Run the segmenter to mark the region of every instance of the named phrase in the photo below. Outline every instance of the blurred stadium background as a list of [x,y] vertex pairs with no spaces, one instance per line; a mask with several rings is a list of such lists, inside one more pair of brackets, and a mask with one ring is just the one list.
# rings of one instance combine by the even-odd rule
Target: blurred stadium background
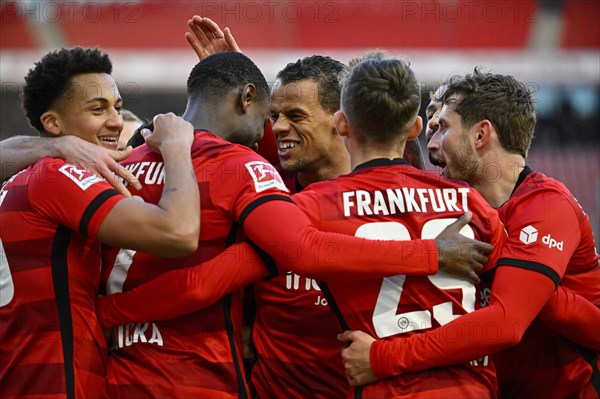
[[24,76],[35,61],[48,51],[65,46],[97,46],[109,53],[114,65],[114,74],[127,108],[145,118],[160,112],[183,112],[186,100],[185,83],[189,72],[197,60],[184,37],[187,20],[194,14],[210,17],[223,27],[229,26],[243,51],[257,63],[270,81],[285,64],[307,55],[318,54],[329,55],[345,62],[367,49],[377,47],[389,50],[391,54],[408,58],[424,87],[424,106],[428,91],[448,76],[471,71],[476,64],[498,73],[511,74],[526,82],[536,95],[538,122],[528,162],[532,167],[564,182],[572,191],[591,218],[597,241],[600,233],[600,138],[600,0],[432,0],[410,1],[388,0],[168,1],[143,0],[113,1],[2,1],[0,11],[0,80],[1,84],[0,135],[2,139],[17,134],[35,134],[21,112],[19,95]]

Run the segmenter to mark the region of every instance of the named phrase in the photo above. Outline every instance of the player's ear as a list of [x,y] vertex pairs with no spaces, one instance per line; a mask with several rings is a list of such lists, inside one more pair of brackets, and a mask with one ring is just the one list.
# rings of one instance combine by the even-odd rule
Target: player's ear
[[62,131],[62,121],[60,116],[57,111],[51,110],[44,113],[40,116],[40,121],[43,126],[45,131],[54,136],[59,136]]
[[348,135],[349,127],[348,122],[344,113],[340,110],[334,113],[334,125],[337,132],[340,136],[346,136]]
[[415,140],[420,134],[422,130],[423,126],[423,121],[421,117],[417,116],[413,125],[410,129],[408,133],[407,140]]
[[479,122],[477,126],[475,141],[475,147],[478,149],[483,147],[487,144],[491,137],[491,135],[495,133],[495,130],[492,124],[489,120],[486,119]]
[[241,107],[243,113],[247,112],[249,107],[254,100],[256,95],[256,88],[254,84],[248,82],[242,89],[240,97]]

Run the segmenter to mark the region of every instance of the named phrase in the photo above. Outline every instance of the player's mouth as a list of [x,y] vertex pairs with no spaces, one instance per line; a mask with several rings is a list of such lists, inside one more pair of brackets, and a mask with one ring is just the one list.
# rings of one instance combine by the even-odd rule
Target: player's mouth
[[445,174],[447,165],[446,162],[438,158],[434,158],[437,164],[437,167],[441,168],[440,175],[446,177]]
[[119,135],[115,136],[99,136],[98,139],[101,145],[106,148],[113,150],[116,150],[118,146]]
[[289,156],[293,149],[297,147],[300,143],[301,142],[295,141],[281,141],[279,142],[278,143],[278,154],[280,157],[284,157]]

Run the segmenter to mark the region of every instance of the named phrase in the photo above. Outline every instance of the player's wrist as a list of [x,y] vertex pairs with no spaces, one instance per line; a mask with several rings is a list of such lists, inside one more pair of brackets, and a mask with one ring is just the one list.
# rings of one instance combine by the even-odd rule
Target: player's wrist
[[47,147],[47,152],[51,157],[66,160],[69,155],[69,149],[75,144],[74,139],[76,137],[67,135],[65,136],[61,136],[54,138],[41,138],[46,141]]

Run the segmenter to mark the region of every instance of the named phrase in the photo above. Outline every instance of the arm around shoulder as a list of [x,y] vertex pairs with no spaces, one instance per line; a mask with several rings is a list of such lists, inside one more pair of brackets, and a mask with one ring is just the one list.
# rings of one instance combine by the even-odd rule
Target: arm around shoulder
[[101,224],[98,234],[100,241],[114,246],[134,249],[165,257],[179,257],[188,255],[197,249],[200,226],[200,205],[199,192],[191,158],[191,145],[193,141],[193,126],[173,114],[156,116],[154,122],[155,130],[147,139],[148,145],[161,153],[165,164],[165,183],[160,201],[156,206],[128,198],[119,201],[110,212]]

